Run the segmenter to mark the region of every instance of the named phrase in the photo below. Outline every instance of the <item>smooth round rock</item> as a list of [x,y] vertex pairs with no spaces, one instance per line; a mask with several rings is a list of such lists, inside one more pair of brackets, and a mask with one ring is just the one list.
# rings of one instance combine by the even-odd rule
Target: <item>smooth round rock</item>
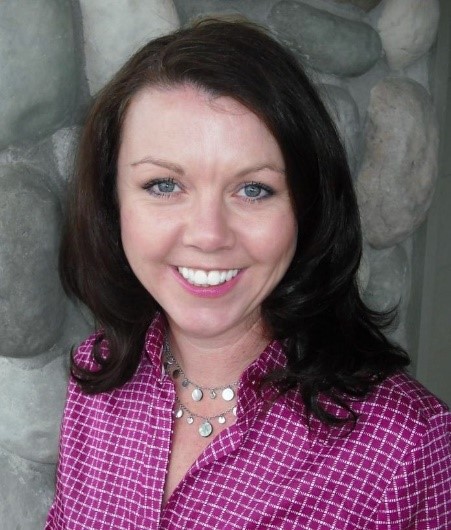
[[357,20],[349,20],[292,0],[283,0],[273,6],[268,18],[268,23],[278,37],[280,41],[291,48],[303,61],[319,71],[340,76],[358,76],[371,69],[382,55],[382,47],[378,33],[369,25]]
[[388,63],[393,70],[404,68],[415,61],[430,49],[436,38],[440,13],[440,0],[385,0],[378,24],[378,28]]
[[8,0],[0,2],[0,82],[0,121],[2,125],[0,129],[0,150],[10,144],[35,139],[51,133],[71,120],[77,97],[79,81],[78,61],[75,55],[74,35],[71,2],[67,0],[37,0],[22,2]]
[[77,126],[66,128],[62,128],[52,135],[51,140],[55,161],[61,181],[65,184],[73,173],[77,146],[80,136],[81,128]]
[[61,419],[65,401],[68,376],[68,356],[69,348],[64,348],[64,353],[44,366],[38,368],[28,367],[26,360],[8,359],[0,356],[0,401],[2,405],[0,409],[0,446],[27,460],[48,464],[56,464],[58,456],[58,442]]
[[173,30],[179,26],[179,20],[172,0],[122,0],[116,3],[109,0],[80,0],[83,23],[84,45],[87,78],[91,94],[95,94],[116,72],[129,57],[140,47],[150,40]]
[[18,164],[0,167],[0,355],[15,357],[24,357],[36,355],[47,350],[56,343],[61,334],[65,315],[66,299],[61,287],[57,270],[57,262],[61,216],[60,204],[55,194],[42,175],[24,165]]
[[408,262],[407,255],[404,249],[400,245],[386,249],[380,250],[373,250],[369,249],[368,257],[371,269],[369,281],[364,294],[364,300],[371,308],[380,311],[388,311],[394,308],[403,301],[403,297],[407,294],[408,290],[407,282],[408,278]]
[[343,4],[350,4],[360,8],[367,12],[371,10],[380,4],[381,0],[332,0],[336,3]]
[[44,527],[47,514],[53,499],[56,465],[39,464],[27,461],[0,449],[0,517],[2,530],[36,530]]
[[329,85],[322,85],[320,88],[325,103],[334,121],[346,149],[347,155],[352,170],[356,167],[358,156],[361,132],[359,112],[356,104],[349,92],[345,89],[337,86]]
[[181,23],[184,24],[188,21],[196,18],[200,16],[209,15],[222,14],[233,15],[238,14],[243,15],[250,20],[254,20],[264,24],[266,20],[266,16],[275,0],[206,0],[173,0],[179,16]]
[[420,84],[405,78],[386,78],[375,86],[371,92],[365,136],[365,150],[361,168],[357,180],[357,192],[365,237],[374,248],[390,247],[402,241],[415,231],[425,218],[432,199],[437,173],[438,143],[438,127],[432,102],[426,90]]

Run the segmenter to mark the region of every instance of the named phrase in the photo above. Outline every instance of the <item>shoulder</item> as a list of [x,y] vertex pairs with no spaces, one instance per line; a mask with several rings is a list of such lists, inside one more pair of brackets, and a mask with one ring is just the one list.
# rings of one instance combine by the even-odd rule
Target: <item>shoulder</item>
[[357,430],[363,439],[373,439],[377,438],[379,442],[377,450],[389,454],[396,460],[401,460],[413,449],[430,438],[433,431],[435,436],[439,430],[443,436],[443,440],[449,439],[451,428],[451,415],[447,406],[417,381],[405,373],[399,373],[388,378],[378,385],[364,401],[355,403],[354,409],[358,416]]

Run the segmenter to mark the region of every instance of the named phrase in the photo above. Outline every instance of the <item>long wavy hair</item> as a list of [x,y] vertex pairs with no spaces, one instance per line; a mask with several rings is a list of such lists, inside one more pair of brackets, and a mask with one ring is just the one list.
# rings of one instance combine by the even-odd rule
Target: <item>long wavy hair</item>
[[69,191],[66,222],[63,233],[60,257],[60,274],[66,292],[80,300],[90,308],[109,347],[109,356],[103,359],[98,345],[93,354],[100,368],[94,372],[84,370],[72,359],[72,373],[86,393],[99,393],[121,386],[133,376],[140,360],[146,329],[159,307],[135,276],[128,264],[121,243],[118,202],[116,191],[116,168],[123,121],[130,101],[137,92],[148,87],[168,88],[189,84],[213,95],[232,97],[260,117],[275,137],[284,156],[287,178],[298,226],[297,249],[291,265],[279,284],[263,303],[262,312],[266,324],[274,337],[284,342],[288,360],[285,370],[269,376],[282,392],[297,387],[309,412],[325,423],[341,421],[325,409],[323,397],[339,405],[353,417],[352,398],[365,396],[375,384],[408,364],[408,357],[401,348],[389,342],[381,331],[390,316],[370,311],[362,301],[357,287],[356,275],[362,253],[362,239],[358,209],[344,149],[332,121],[311,82],[293,55],[260,28],[248,22],[217,19],[206,19],[150,42],[135,54],[97,96],[87,117],[79,148],[77,166]]

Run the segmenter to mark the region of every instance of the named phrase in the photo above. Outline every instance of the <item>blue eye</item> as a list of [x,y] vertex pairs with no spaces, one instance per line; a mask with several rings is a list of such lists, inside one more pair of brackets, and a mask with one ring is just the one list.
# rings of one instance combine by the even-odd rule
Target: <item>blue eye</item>
[[154,180],[148,183],[144,188],[149,191],[152,195],[159,196],[167,196],[179,191],[180,191],[180,187],[175,183],[173,179],[160,179],[158,180]]
[[248,200],[260,200],[268,197],[274,194],[273,190],[269,187],[258,183],[252,182],[244,185],[239,191],[238,195],[243,197]]

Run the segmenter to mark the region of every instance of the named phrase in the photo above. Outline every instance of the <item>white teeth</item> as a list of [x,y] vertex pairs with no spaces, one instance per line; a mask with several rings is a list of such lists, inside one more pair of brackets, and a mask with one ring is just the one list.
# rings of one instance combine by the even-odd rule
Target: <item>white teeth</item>
[[213,286],[221,284],[234,278],[238,273],[240,269],[232,269],[224,271],[214,270],[208,271],[197,269],[190,269],[186,267],[178,267],[179,273],[188,281],[192,284],[198,286]]

